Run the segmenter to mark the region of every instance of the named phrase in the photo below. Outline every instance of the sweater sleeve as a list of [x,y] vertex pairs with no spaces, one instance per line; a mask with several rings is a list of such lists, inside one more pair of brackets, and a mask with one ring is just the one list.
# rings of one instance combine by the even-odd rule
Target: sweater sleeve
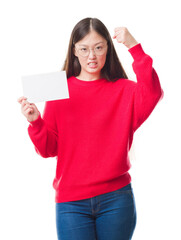
[[56,123],[56,119],[54,106],[51,101],[47,101],[49,102],[45,102],[45,106],[44,109],[42,118],[40,113],[39,116],[35,121],[29,122],[30,123],[28,127],[28,133],[37,153],[41,156],[45,158],[51,157],[55,157],[57,154],[57,149],[58,133]]
[[133,121],[133,131],[135,132],[140,126],[149,116],[159,101],[163,98],[164,94],[164,93],[161,87],[158,76],[155,70],[152,65],[153,65],[153,61],[151,57],[144,52],[142,47],[140,43],[133,47],[128,50],[131,54],[134,60],[132,66],[135,73],[136,74],[137,82],[135,85],[134,92],[134,98]]

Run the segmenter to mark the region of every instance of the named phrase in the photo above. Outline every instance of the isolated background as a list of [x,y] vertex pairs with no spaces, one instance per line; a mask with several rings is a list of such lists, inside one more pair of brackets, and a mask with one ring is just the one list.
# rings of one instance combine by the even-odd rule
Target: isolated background
[[[13,239],[23,240],[56,239],[54,190],[52,184],[55,173],[56,163],[56,158],[44,159],[37,154],[27,132],[28,123],[22,114],[17,99],[22,95],[21,76],[42,73],[52,72],[61,70],[65,58],[71,31],[77,22],[86,17],[98,17],[106,26],[113,37],[114,27],[125,26],[142,46],[145,52],[153,58],[153,65],[160,79],[161,85],[164,91],[164,98],[156,107],[150,116],[135,133],[133,147],[131,151],[132,167],[130,171],[137,205],[137,223],[133,240],[181,239],[180,226],[181,203],[180,184],[181,179],[180,172],[181,163],[180,144],[181,122],[180,105],[181,101],[180,92],[180,55],[181,51],[180,16],[180,8],[179,1],[146,1],[142,0],[122,1],[93,1],[30,0],[7,0],[0,3],[0,110],[0,138],[1,142],[0,171],[0,216],[1,224],[0,239],[6,240]],[[123,66],[131,79],[137,81],[132,66],[133,59],[125,46],[113,40]],[[44,103],[36,104],[41,113],[43,111]]]

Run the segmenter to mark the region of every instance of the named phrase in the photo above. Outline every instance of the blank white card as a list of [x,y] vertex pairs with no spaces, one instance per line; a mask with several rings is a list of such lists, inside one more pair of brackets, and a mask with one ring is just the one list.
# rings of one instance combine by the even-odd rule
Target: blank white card
[[27,101],[31,103],[34,103],[46,101],[56,100],[69,98],[69,94],[67,81],[66,72],[64,71],[59,71],[61,72],[56,72],[41,74],[31,75],[27,76],[23,76],[21,77],[23,89],[23,96],[27,97]]

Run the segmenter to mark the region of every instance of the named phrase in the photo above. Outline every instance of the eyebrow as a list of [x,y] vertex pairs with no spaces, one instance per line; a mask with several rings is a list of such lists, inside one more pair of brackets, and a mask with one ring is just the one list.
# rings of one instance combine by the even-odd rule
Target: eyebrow
[[[87,46],[89,45],[83,44],[78,45],[81,46]],[[96,43],[95,45],[97,45],[101,43],[105,43],[101,41],[101,42]]]

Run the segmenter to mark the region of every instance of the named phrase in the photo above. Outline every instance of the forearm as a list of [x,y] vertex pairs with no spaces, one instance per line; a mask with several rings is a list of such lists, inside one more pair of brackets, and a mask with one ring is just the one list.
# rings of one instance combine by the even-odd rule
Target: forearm
[[133,129],[135,130],[146,120],[153,110],[157,104],[163,97],[164,92],[162,90],[158,76],[154,68],[153,67],[153,62],[152,58],[143,51],[141,44],[137,44],[139,45],[132,47],[129,51],[132,55],[134,61],[132,65],[135,73],[136,74],[137,82],[135,85],[134,98],[134,114]]
[[47,127],[45,122],[41,117],[41,115],[39,115],[39,117],[36,121],[30,122],[28,129],[28,133],[32,142],[34,145],[36,152],[40,155],[45,158],[49,157],[53,157],[57,155],[57,148],[58,134],[54,131],[50,129]]

